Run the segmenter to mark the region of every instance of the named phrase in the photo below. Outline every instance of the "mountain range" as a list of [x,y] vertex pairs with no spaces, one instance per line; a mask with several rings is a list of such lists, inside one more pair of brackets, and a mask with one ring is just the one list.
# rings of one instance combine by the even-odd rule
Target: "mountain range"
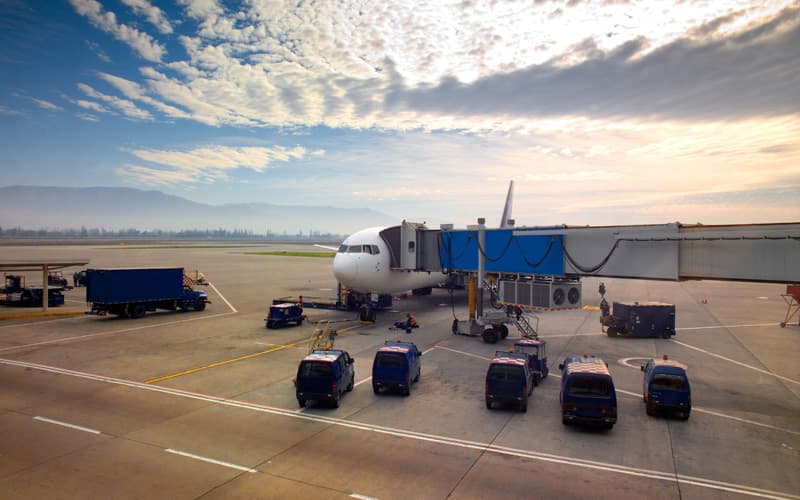
[[324,233],[348,234],[364,227],[396,224],[400,222],[389,215],[367,208],[346,208],[258,203],[213,205],[200,203],[154,190],[112,187],[92,187],[9,186],[0,188],[0,228],[20,227],[26,229],[78,229],[82,227],[115,230],[133,228],[143,230],[163,230],[172,231],[198,229],[245,229],[261,235],[267,232],[297,234],[300,230],[305,234],[312,230]]

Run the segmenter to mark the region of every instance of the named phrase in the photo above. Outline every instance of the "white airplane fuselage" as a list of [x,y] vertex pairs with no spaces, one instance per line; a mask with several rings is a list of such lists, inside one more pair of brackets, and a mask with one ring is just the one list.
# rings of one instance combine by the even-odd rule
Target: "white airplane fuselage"
[[390,250],[380,234],[387,227],[373,227],[356,232],[345,239],[334,257],[333,268],[334,275],[340,284],[352,291],[367,293],[389,294],[406,292],[411,290],[435,286],[444,280],[444,274],[437,272],[422,272],[399,270],[392,270]]

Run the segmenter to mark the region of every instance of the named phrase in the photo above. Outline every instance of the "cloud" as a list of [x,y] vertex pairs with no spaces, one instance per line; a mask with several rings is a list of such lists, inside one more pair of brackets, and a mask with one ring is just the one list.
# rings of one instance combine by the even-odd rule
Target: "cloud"
[[153,26],[157,28],[160,33],[165,34],[169,34],[173,32],[173,29],[166,16],[160,8],[154,6],[147,0],[122,0],[123,3],[132,9],[135,14],[145,17]]
[[392,110],[408,110],[465,116],[502,115],[513,117],[573,115],[605,118],[625,117],[697,119],[742,118],[752,116],[796,114],[800,111],[800,37],[800,9],[786,9],[780,17],[729,37],[702,42],[678,40],[641,56],[646,41],[639,39],[573,66],[540,65],[509,73],[489,76],[468,84],[449,78],[427,88],[395,87],[385,99]]
[[25,115],[21,112],[17,110],[11,109],[5,106],[1,105],[0,106],[0,115],[19,116],[21,116]]
[[99,122],[100,120],[97,116],[87,113],[77,113],[76,116],[82,120],[92,122]]
[[92,110],[98,112],[105,113],[109,113],[110,111],[97,102],[84,100],[77,100],[72,101],[77,105],[83,108]]
[[68,0],[78,14],[87,17],[94,26],[113,35],[117,39],[127,44],[138,53],[140,57],[153,62],[159,62],[166,53],[165,49],[148,34],[126,25],[117,23],[116,14],[104,10],[101,4],[95,0]]
[[84,41],[89,50],[93,52],[100,59],[104,62],[111,62],[111,59],[99,45],[98,43],[87,40]]
[[158,166],[158,168],[138,165],[128,165],[117,171],[120,175],[137,179],[141,182],[152,184],[209,183],[228,178],[228,172],[239,169],[246,169],[256,172],[263,172],[272,162],[287,162],[304,158],[311,153],[302,147],[286,148],[280,146],[270,147],[244,147],[211,146],[185,151],[141,149],[128,150],[129,153],[141,160]]
[[64,109],[49,101],[33,98],[29,98],[39,107],[46,110],[61,111]]
[[153,120],[152,116],[148,111],[140,109],[131,101],[102,93],[97,91],[89,85],[79,82],[78,86],[87,96],[104,101],[114,107],[126,117],[139,120]]
[[124,95],[129,98],[143,103],[149,105],[168,116],[174,118],[188,118],[191,116],[187,112],[170,105],[166,104],[147,95],[146,90],[141,87],[138,83],[113,75],[107,73],[99,72],[98,76],[107,82],[112,85]]

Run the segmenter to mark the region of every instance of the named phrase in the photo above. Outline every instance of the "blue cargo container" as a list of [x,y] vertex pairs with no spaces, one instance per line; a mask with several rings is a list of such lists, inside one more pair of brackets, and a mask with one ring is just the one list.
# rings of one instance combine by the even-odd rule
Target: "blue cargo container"
[[121,316],[140,317],[148,311],[159,309],[173,310],[178,309],[185,309],[203,310],[209,301],[205,292],[195,290],[184,284],[184,270],[180,268],[120,268],[116,269],[88,269],[86,273],[86,299],[91,305],[91,313],[103,315],[110,313]]
[[601,317],[601,323],[606,329],[606,333],[610,338],[618,335],[640,337],[659,337],[668,338],[675,335],[675,305],[657,302],[614,302],[611,314]]

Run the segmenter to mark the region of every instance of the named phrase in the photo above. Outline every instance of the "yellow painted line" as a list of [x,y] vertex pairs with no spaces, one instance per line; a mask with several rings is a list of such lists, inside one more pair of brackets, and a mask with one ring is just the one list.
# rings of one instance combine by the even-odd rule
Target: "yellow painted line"
[[0,314],[0,320],[28,318],[45,317],[68,316],[72,316],[85,315],[85,311],[57,311],[53,312],[36,312],[22,313],[4,314]]
[[189,374],[208,369],[243,360],[252,358],[287,348],[295,347],[295,344],[289,344],[287,345],[281,345],[277,347],[256,353],[242,356],[235,358],[210,364],[202,367],[196,368],[165,376],[148,380],[143,383],[147,384],[151,384]]
[[583,310],[587,310],[596,311],[600,309],[599,306],[594,306],[586,305],[582,307]]

